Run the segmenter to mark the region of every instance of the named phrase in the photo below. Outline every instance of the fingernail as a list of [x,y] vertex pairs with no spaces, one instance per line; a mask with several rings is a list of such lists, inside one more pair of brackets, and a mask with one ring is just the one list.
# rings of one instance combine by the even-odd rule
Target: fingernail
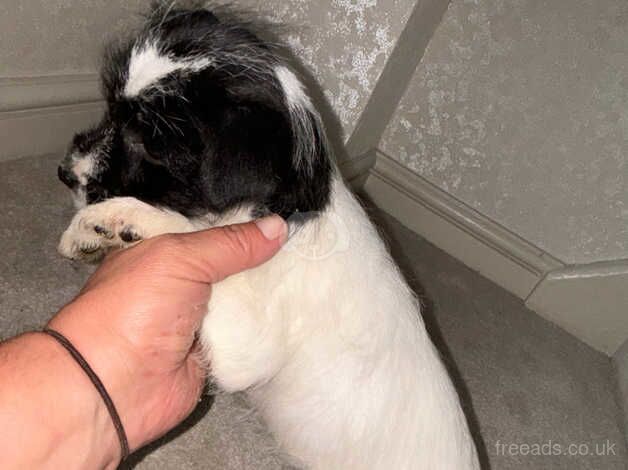
[[286,236],[287,232],[287,225],[283,218],[277,215],[271,215],[255,221],[255,223],[264,236],[269,240],[275,240],[282,237],[282,242],[285,241]]

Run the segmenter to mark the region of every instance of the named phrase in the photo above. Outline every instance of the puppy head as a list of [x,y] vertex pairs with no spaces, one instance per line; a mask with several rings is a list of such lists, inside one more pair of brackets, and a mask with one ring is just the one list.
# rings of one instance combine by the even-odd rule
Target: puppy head
[[246,203],[258,210],[276,212],[286,217],[296,212],[321,211],[328,201],[332,167],[322,124],[301,82],[276,49],[249,31],[246,24],[232,18],[223,19],[204,9],[162,9],[158,7],[148,16],[145,27],[131,39],[110,50],[106,56],[102,76],[107,105],[106,115],[99,126],[77,135],[59,170],[60,179],[88,204],[116,196],[130,196],[191,215],[209,212],[220,213]]

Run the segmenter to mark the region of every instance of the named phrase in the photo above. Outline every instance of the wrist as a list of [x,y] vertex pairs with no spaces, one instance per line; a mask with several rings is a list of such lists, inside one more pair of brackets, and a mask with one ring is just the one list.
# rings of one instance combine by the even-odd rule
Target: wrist
[[[83,449],[84,459],[90,462],[87,467],[94,468],[116,468],[120,458],[120,447],[113,423],[103,400],[93,384],[82,368],[65,348],[56,340],[48,335],[41,333],[36,334],[43,347],[47,347],[56,366],[58,373],[57,383],[59,392],[65,394],[66,398],[61,406],[55,407],[59,415],[58,422],[64,427],[56,426],[60,440],[68,440],[61,433],[71,432],[67,435],[75,442],[74,449]],[[55,442],[56,447],[61,443]]]
[[[82,369],[62,346],[49,336],[41,333],[29,333],[2,345],[2,355],[6,360],[0,370],[0,375],[6,384],[5,391],[0,394],[0,413],[4,428],[13,430],[15,441],[5,442],[4,456],[9,455],[10,468],[101,468],[114,469],[118,462],[120,453],[115,430],[102,399]],[[23,452],[25,448],[32,449],[27,453]],[[16,444],[12,449],[11,442]]]
[[[144,410],[155,400],[151,393],[151,380],[140,372],[139,360],[119,332],[109,330],[101,320],[106,314],[87,317],[83,313],[88,309],[92,310],[98,306],[90,305],[89,298],[80,297],[62,309],[49,323],[49,327],[65,336],[81,354],[103,384],[119,415],[131,452],[155,438],[147,431],[151,426],[147,424]],[[104,402],[92,384],[93,388],[105,410]],[[115,432],[111,417],[107,415],[111,428]],[[121,450],[119,440],[116,436],[117,449]]]

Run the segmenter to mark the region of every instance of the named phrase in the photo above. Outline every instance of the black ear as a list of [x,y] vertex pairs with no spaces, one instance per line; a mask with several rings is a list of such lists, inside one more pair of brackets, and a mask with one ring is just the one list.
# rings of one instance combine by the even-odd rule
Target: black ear
[[[220,211],[243,202],[254,203],[260,210],[274,212],[286,218],[296,213],[316,212],[323,210],[328,201],[331,169],[331,164],[326,155],[301,155],[306,161],[295,161],[295,138],[288,112],[257,102],[250,102],[225,109],[219,126],[212,131],[214,142],[205,159],[202,173],[207,180],[204,186],[209,192],[209,198]],[[309,148],[325,153],[323,136],[315,132],[314,139],[321,139]]]
[[[202,134],[207,144],[202,174],[208,179],[204,186],[210,191],[209,199],[215,202],[221,210],[242,202],[252,202],[260,208],[288,217],[296,213],[309,213],[322,211],[328,203],[332,170],[331,157],[323,125],[303,86],[295,74],[285,67],[277,67],[273,71],[278,78],[252,82],[240,82],[232,88],[232,95],[223,100],[216,97],[192,100],[196,103],[203,103],[204,109],[211,109],[215,115],[204,115]],[[204,114],[200,108],[193,115],[198,116]]]

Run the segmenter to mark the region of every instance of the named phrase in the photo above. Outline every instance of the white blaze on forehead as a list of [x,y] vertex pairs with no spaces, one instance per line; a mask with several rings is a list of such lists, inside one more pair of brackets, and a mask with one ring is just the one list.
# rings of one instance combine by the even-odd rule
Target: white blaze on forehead
[[89,178],[94,174],[96,167],[96,159],[94,155],[90,153],[84,156],[78,157],[73,157],[73,164],[72,171],[81,185],[85,186],[88,182]]
[[289,106],[299,106],[308,108],[312,107],[311,101],[305,91],[304,86],[295,74],[291,70],[284,66],[277,66],[274,70],[277,77],[281,85],[288,102]]
[[123,94],[128,97],[138,96],[140,92],[169,74],[178,70],[197,72],[210,65],[211,60],[207,58],[200,58],[184,60],[177,60],[170,56],[162,54],[154,42],[134,46],[131,53],[131,57],[129,62],[128,77]]

